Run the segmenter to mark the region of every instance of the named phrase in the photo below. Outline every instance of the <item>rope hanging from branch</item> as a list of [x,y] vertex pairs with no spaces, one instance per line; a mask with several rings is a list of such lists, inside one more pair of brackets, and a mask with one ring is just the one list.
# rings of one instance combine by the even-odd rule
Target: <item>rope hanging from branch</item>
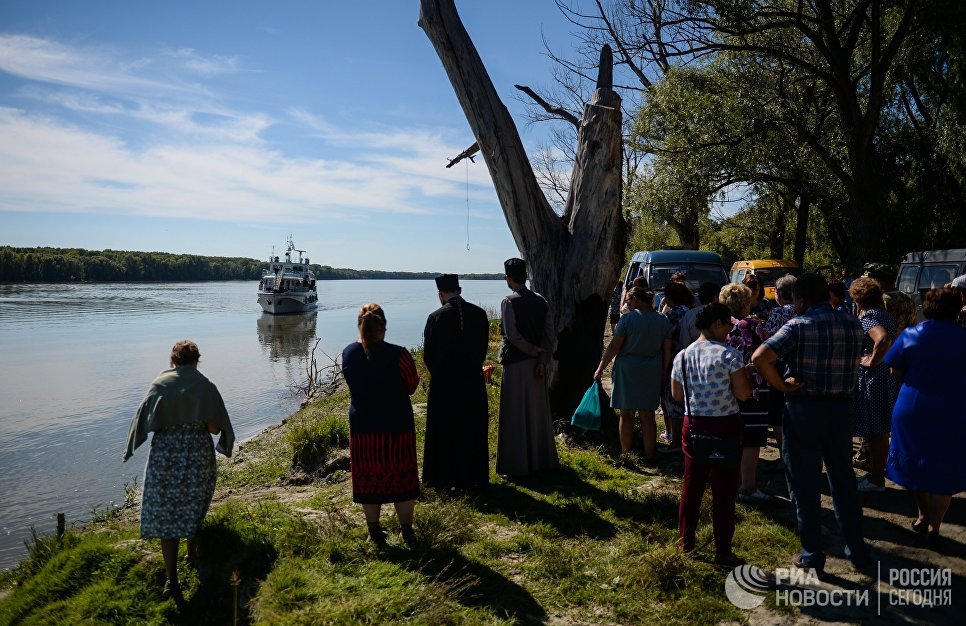
[[470,156],[466,161],[465,169],[466,181],[466,250],[470,252],[470,216],[469,193],[469,162],[474,160]]

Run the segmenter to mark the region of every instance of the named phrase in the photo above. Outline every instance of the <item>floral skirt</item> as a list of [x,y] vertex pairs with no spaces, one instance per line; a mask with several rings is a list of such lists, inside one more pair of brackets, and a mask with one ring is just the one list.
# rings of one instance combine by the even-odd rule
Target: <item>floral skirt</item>
[[179,426],[155,432],[152,437],[150,453],[144,476],[141,510],[141,538],[192,538],[203,521],[213,496],[216,479],[216,466],[212,440],[205,423]]

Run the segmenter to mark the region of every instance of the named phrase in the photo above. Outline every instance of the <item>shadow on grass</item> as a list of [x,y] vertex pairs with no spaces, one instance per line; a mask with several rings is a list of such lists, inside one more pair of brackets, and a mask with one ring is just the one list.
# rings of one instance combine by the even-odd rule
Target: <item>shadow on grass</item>
[[472,608],[485,608],[501,618],[512,618],[516,623],[531,624],[543,624],[547,618],[547,612],[524,587],[485,565],[468,559],[457,551],[445,548],[425,550],[414,559],[414,553],[405,548],[391,547],[385,553],[383,557],[398,564],[409,571],[421,574],[448,591],[448,595],[461,605]]
[[172,624],[231,624],[235,605],[235,590],[232,584],[233,574],[237,571],[237,612],[239,625],[249,623],[248,605],[261,583],[269,573],[278,557],[277,551],[269,539],[254,533],[240,533],[224,520],[204,523],[198,534],[200,572],[190,571],[182,581],[182,585],[196,583],[194,590],[186,600],[178,605],[178,613],[170,616]]
[[[559,470],[540,473],[530,477],[490,485],[484,492],[468,500],[469,504],[481,512],[501,514],[513,521],[521,523],[545,523],[565,537],[586,536],[597,539],[609,539],[616,535],[618,527],[600,513],[607,511],[613,516],[642,523],[659,523],[673,528],[677,523],[678,498],[676,493],[659,488],[632,498],[617,492],[602,489],[586,481],[572,468],[563,465]],[[543,495],[548,499],[532,496],[528,490]]]

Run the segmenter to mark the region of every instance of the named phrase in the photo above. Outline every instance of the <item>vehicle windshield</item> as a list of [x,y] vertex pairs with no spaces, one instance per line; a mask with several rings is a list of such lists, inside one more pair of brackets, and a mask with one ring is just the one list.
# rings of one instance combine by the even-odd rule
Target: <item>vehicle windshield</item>
[[755,269],[754,274],[764,285],[773,286],[780,277],[790,274],[796,276],[800,275],[801,271],[800,268],[779,267],[769,268]]
[[722,286],[728,283],[728,277],[723,267],[714,265],[681,263],[670,266],[652,266],[648,280],[649,288],[653,290],[662,290],[672,275],[680,271],[687,275],[686,285],[693,291],[697,290],[702,283],[709,282]]

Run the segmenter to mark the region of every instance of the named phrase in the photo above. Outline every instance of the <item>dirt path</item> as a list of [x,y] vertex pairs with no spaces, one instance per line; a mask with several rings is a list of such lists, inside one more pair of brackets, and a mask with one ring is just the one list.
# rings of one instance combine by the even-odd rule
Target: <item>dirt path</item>
[[[925,535],[914,532],[911,527],[916,511],[910,491],[888,481],[884,493],[859,493],[864,515],[863,528],[877,566],[867,574],[856,573],[843,555],[844,547],[828,493],[822,495],[823,532],[829,557],[826,568],[830,580],[811,586],[835,593],[841,590],[869,591],[869,606],[822,606],[802,607],[797,615],[777,612],[763,606],[749,613],[750,623],[759,626],[775,624],[853,624],[867,622],[878,624],[963,624],[966,610],[966,496],[961,494],[954,498],[942,528],[946,545],[942,553],[928,549]],[[763,450],[759,482],[763,490],[776,496],[775,501],[757,506],[761,511],[792,528],[795,524],[794,508],[789,500],[783,471],[777,462],[779,450],[772,444]],[[915,602],[925,589],[936,589],[949,594],[932,607],[904,604],[907,598]],[[919,575],[925,569],[929,575],[940,574],[937,584],[916,585],[920,580],[905,578],[915,569]],[[937,570],[948,570],[946,577]]]

